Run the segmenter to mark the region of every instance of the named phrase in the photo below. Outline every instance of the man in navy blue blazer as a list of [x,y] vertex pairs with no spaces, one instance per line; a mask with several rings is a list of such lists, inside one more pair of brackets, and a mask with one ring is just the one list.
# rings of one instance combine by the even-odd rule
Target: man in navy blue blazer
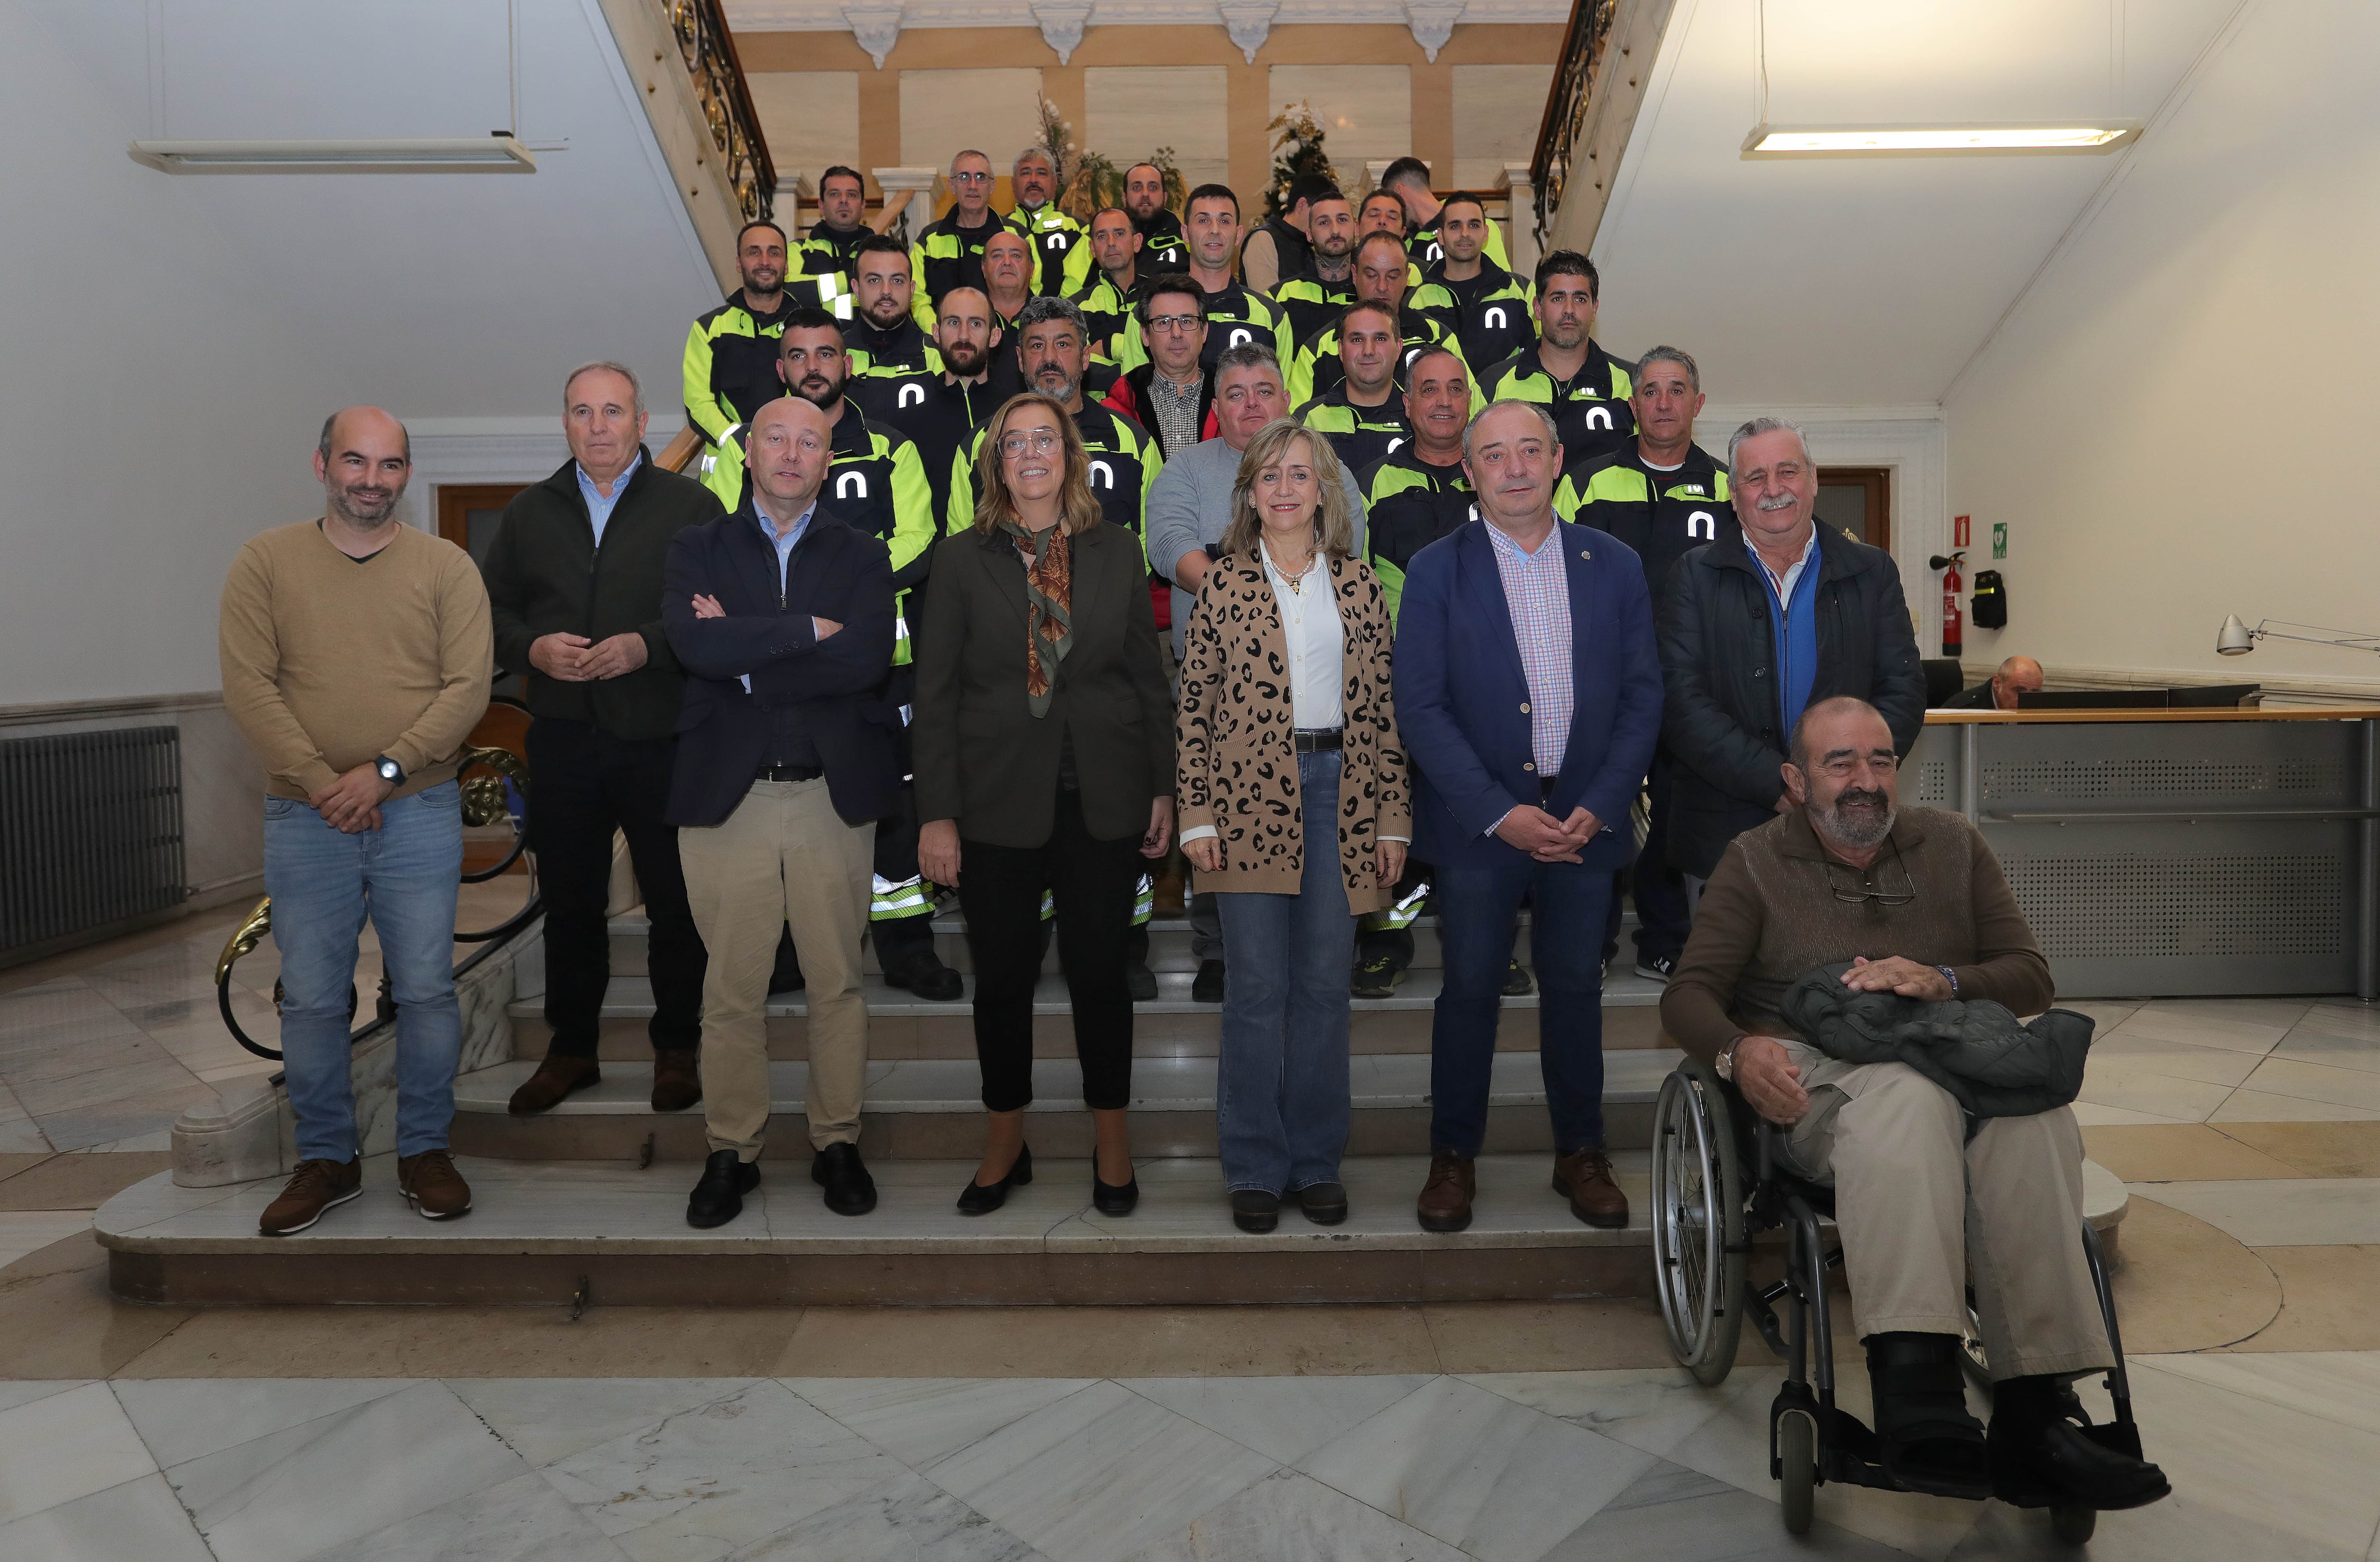
[[1532,904],[1532,959],[1540,989],[1539,1047],[1557,1151],[1552,1182],[1585,1223],[1624,1228],[1629,1211],[1603,1145],[1600,961],[1612,876],[1631,860],[1630,813],[1659,733],[1662,688],[1648,589],[1635,552],[1601,530],[1557,522],[1550,501],[1564,461],[1554,421],[1536,404],[1508,400],[1475,417],[1463,443],[1480,518],[1417,552],[1407,570],[1393,660],[1398,720],[1417,776],[1414,854],[1436,865],[1444,978],[1434,1016],[1432,1163],[1416,1211],[1424,1229],[1455,1232],[1471,1223],[1475,1161],[1484,1138],[1501,987],[1520,905]]
[[893,582],[887,544],[839,518],[820,490],[832,457],[831,425],[809,401],[784,397],[755,415],[748,430],[749,491],[738,512],[676,533],[664,565],[662,619],[671,646],[686,674],[667,820],[678,829],[690,908],[707,949],[701,1066],[710,1156],[688,1203],[688,1223],[707,1229],[734,1218],[754,1186],[771,1102],[764,1009],[780,926],[789,926],[808,979],[808,1114],[815,1179],[835,1213],[859,1216],[875,1207],[876,1191],[857,1151],[868,1033],[859,945],[870,905],[877,821],[897,811],[901,779],[894,741],[901,716],[883,698],[894,648]]

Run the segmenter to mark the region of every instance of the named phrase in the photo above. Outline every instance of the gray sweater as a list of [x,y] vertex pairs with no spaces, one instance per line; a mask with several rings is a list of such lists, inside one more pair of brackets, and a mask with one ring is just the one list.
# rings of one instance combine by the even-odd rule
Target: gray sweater
[[[1220,542],[1231,520],[1230,503],[1241,456],[1219,437],[1200,443],[1176,459],[1169,460],[1150,487],[1146,514],[1147,550],[1151,568],[1176,582],[1172,598],[1172,642],[1177,663],[1184,653],[1186,624],[1196,602],[1195,595],[1179,587],[1176,567],[1183,557],[1195,550],[1211,548]],[[1365,552],[1365,506],[1355,475],[1342,466],[1342,477],[1354,521],[1354,555],[1360,558]]]

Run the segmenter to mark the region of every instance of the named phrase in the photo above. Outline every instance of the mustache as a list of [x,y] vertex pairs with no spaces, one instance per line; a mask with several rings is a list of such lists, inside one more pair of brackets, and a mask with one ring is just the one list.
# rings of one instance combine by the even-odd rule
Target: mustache
[[1835,801],[1837,809],[1851,807],[1881,809],[1890,806],[1890,801],[1880,789],[1852,789],[1840,793]]
[[1767,496],[1755,502],[1755,507],[1762,512],[1771,512],[1791,508],[1800,503],[1798,496],[1789,493]]

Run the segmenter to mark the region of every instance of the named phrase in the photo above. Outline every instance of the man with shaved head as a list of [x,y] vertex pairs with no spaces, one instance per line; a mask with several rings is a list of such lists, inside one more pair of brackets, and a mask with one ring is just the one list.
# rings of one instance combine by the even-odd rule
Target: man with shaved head
[[2014,710],[2019,708],[2021,693],[2038,692],[2044,687],[2045,672],[2036,660],[2017,654],[2004,660],[1992,678],[1948,700],[1943,708]]
[[298,1163],[287,1185],[259,1219],[265,1236],[298,1232],[361,1192],[362,1172],[350,1074],[349,1030],[359,931],[370,917],[396,1005],[397,1189],[421,1216],[441,1220],[468,1213],[471,1195],[447,1153],[461,1032],[452,956],[463,847],[457,777],[462,748],[487,705],[492,664],[488,597],[467,552],[431,533],[402,524],[397,512],[410,474],[409,438],[397,419],[375,407],[350,407],[323,422],[312,466],[326,499],[322,515],[252,536],[235,558],[222,595],[219,645],[225,702],[265,770],[264,871],[282,963],[281,1041]]
[[861,989],[861,932],[868,920],[877,822],[899,812],[902,772],[882,699],[893,656],[893,573],[885,540],[845,521],[823,486],[835,458],[835,425],[812,399],[794,395],[767,404],[747,431],[748,486],[736,513],[679,533],[669,551],[662,611],[670,642],[687,674],[670,802],[694,918],[710,953],[703,987],[702,1076],[710,1156],[688,1203],[688,1223],[707,1229],[734,1219],[757,1182],[771,1101],[764,1012],[780,926],[789,925],[808,984],[808,1114],[814,1179],[832,1212],[857,1217],[875,1207],[876,1191],[857,1151],[868,1019]]
[[543,1113],[601,1078],[598,1054],[601,1012],[611,972],[608,914],[615,835],[625,839],[649,920],[648,967],[653,994],[651,1106],[656,1112],[685,1110],[701,1097],[698,1068],[704,949],[688,910],[674,832],[665,819],[684,678],[662,624],[662,566],[675,533],[720,515],[721,505],[699,481],[655,466],[642,442],[647,418],[638,378],[625,364],[601,360],[577,367],[565,378],[564,430],[572,456],[544,481],[524,488],[508,504],[480,564],[492,611],[497,666],[526,676],[529,709],[528,825],[545,904],[547,1056],[508,1102],[513,1115]]

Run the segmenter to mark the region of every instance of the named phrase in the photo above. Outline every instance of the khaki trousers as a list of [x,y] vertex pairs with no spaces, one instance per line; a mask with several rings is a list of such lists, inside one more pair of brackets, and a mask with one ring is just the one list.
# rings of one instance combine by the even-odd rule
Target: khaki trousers
[[861,942],[872,889],[873,822],[851,826],[835,814],[824,779],[800,782],[755,781],[734,813],[718,827],[679,829],[678,844],[692,914],[708,952],[700,1063],[710,1150],[734,1149],[746,1163],[760,1156],[771,1103],[764,1017],[767,990],[781,925],[789,924],[807,983],[808,1079],[806,1103],[812,1146],[857,1142],[867,1059],[868,1012],[861,987]]
[[2081,1239],[2082,1145],[2071,1110],[2063,1107],[2031,1117],[1986,1119],[1971,1141],[1957,1099],[1905,1063],[1851,1064],[1789,1038],[1784,1043],[1811,1096],[1810,1111],[1790,1134],[1789,1155],[1808,1180],[1832,1184],[1858,1335],[1897,1331],[1961,1334],[1968,1326],[1965,1287],[1971,1283],[1992,1378],[2104,1369],[2113,1362]]

